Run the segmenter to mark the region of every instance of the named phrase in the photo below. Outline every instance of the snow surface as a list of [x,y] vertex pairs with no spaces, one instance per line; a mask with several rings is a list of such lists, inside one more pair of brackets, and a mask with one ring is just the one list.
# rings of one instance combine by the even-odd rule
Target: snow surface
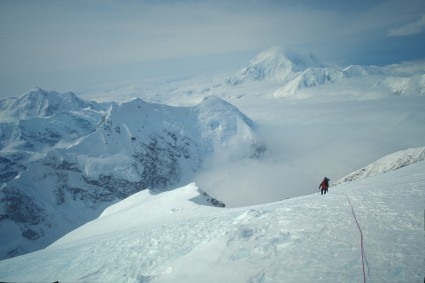
[[385,173],[391,171],[425,160],[425,146],[420,148],[413,148],[396,152],[392,154],[386,156],[369,165],[354,172],[337,181],[336,184],[340,183],[352,181],[358,179],[365,178],[379,174]]
[[425,250],[424,241],[425,161],[390,172],[332,187],[329,193],[323,196],[316,194],[255,206],[228,209],[214,208],[197,204],[192,200],[200,195],[195,184],[158,195],[151,195],[146,191],[138,193],[109,208],[97,219],[72,232],[44,250],[0,262],[0,281],[119,282],[363,282],[363,276],[360,235],[354,217],[358,220],[364,238],[365,260],[365,274],[367,282],[422,282],[424,275]]

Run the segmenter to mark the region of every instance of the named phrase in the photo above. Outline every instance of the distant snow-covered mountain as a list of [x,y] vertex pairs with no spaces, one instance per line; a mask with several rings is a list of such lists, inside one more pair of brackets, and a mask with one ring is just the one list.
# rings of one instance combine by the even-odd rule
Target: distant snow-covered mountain
[[322,63],[313,54],[303,55],[290,52],[285,52],[279,48],[271,48],[260,53],[249,62],[247,66],[243,68],[233,76],[226,79],[226,85],[235,86],[249,82],[254,82],[275,83],[275,89],[272,95],[277,98],[292,95],[302,90],[331,84],[336,85],[342,82],[349,82],[353,81],[353,85],[359,85],[358,80],[363,80],[362,87],[358,92],[364,92],[365,88],[374,88],[379,91],[397,95],[425,95],[425,73],[424,69],[415,69],[403,68],[399,65],[379,66],[370,66],[352,65],[345,67],[334,66],[329,64]]
[[318,68],[325,67],[313,54],[304,55],[288,52],[284,54],[280,48],[275,47],[265,50],[252,59],[247,66],[239,71],[235,76],[231,77],[226,80],[227,84],[236,85],[248,81],[254,81],[271,80],[279,82],[283,82],[293,78],[295,73],[304,71],[309,68]]
[[14,102],[2,100],[2,105],[11,115],[1,129],[8,129],[13,134],[2,134],[4,145],[0,152],[2,172],[0,234],[2,241],[0,252],[1,259],[23,254],[46,246],[67,232],[94,218],[109,205],[145,188],[155,192],[174,188],[189,182],[207,157],[217,154],[222,150],[234,147],[237,155],[231,158],[256,158],[264,149],[256,136],[254,123],[234,106],[217,97],[208,97],[196,106],[186,107],[173,107],[161,104],[149,103],[139,99],[120,104],[98,104],[84,101],[70,94],[62,95],[41,90],[34,90]]
[[48,117],[59,113],[68,112],[88,110],[103,110],[103,107],[99,103],[85,101],[79,98],[72,92],[60,94],[54,91],[46,91],[37,87],[24,94],[17,98],[12,98],[0,100],[0,110],[2,111],[1,116],[2,118],[23,119],[38,117],[40,118],[44,117]]
[[402,150],[386,156],[369,165],[354,172],[342,178],[335,183],[338,184],[349,182],[359,179],[365,178],[395,170],[421,161],[425,160],[425,147],[421,147],[419,148],[413,148],[405,150]]
[[0,183],[6,182],[15,177],[22,171],[27,168],[26,164],[42,157],[44,153],[53,148],[65,148],[71,144],[77,139],[87,135],[95,130],[99,121],[109,104],[101,104],[94,102],[90,102],[79,99],[75,94],[71,93],[60,94],[53,91],[46,91],[39,88],[35,88],[17,98],[12,98],[0,100],[0,157],[3,159],[0,165],[3,169],[0,175]]
[[336,68],[328,67],[322,68],[309,68],[300,73],[295,75],[293,79],[285,84],[285,85],[274,92],[274,97],[280,97],[295,94],[298,90],[327,84],[334,84],[339,82],[344,79],[344,73]]

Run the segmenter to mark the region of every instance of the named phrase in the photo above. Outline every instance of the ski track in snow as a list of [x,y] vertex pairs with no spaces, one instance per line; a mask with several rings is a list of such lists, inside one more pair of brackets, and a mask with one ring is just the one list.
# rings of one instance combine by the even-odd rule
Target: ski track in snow
[[[142,218],[139,225],[119,230],[110,227],[110,233],[85,237],[82,232],[72,240],[59,242],[43,250],[0,262],[0,281],[38,281],[119,282],[363,282],[360,235],[348,199],[354,208],[355,214],[363,233],[366,258],[366,282],[422,282],[425,254],[423,242],[424,232],[423,220],[425,193],[425,161],[389,173],[383,174],[334,187],[324,196],[315,194],[268,204],[240,208],[224,209],[205,207],[180,202],[172,203],[169,217],[155,223],[143,220],[142,215],[131,215],[135,218]],[[193,184],[169,194],[180,194],[197,189]],[[83,232],[102,218],[80,228]],[[118,211],[115,220],[126,222],[128,218],[121,219]]]

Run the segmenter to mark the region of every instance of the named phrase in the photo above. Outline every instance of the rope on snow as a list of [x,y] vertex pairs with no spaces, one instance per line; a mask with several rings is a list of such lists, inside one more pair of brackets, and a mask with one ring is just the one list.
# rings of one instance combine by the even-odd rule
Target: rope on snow
[[364,244],[363,233],[358,221],[355,213],[354,208],[347,195],[345,194],[347,201],[351,208],[352,214],[357,226],[360,233],[360,242],[361,248],[362,264],[363,278],[363,282],[366,283],[366,277],[365,262],[367,263],[366,259],[365,254]]
[[[360,245],[361,249],[362,265],[363,278],[363,282],[366,283],[366,273],[365,262],[368,267],[368,263],[366,259],[364,245],[364,241],[363,232],[360,226],[356,216],[354,208],[346,193],[332,193],[335,194],[340,195],[344,195],[346,198],[349,205],[351,209],[352,214],[355,221],[358,229],[360,233]],[[368,275],[370,279],[369,269],[367,267],[368,271]]]

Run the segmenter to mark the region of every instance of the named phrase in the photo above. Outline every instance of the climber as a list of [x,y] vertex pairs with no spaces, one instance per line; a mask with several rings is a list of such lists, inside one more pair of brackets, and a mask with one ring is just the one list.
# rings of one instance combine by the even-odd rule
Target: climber
[[321,193],[322,195],[327,193],[329,187],[329,183],[330,179],[326,177],[324,177],[324,178],[320,185],[319,186],[319,190],[321,190]]

